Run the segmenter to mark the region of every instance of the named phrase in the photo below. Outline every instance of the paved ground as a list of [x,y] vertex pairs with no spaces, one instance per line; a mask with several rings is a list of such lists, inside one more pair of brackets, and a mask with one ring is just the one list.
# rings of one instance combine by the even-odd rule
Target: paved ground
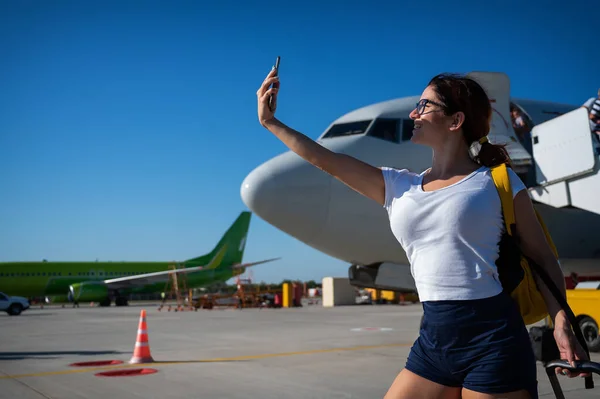
[[[417,334],[421,313],[420,305],[397,306],[393,305],[326,308],[315,306],[293,309],[269,309],[221,310],[175,313],[156,310],[157,305],[145,303],[123,308],[58,308],[32,309],[17,317],[0,316],[0,398],[196,398],[381,398],[405,361],[411,345]],[[133,352],[141,309],[146,309],[151,353],[157,363],[143,366],[158,370],[156,374],[113,378],[95,376],[99,371],[140,368],[127,364]],[[596,377],[594,390],[585,390],[582,379],[560,379],[567,398],[600,398],[600,378]],[[125,361],[122,365],[103,367],[70,367],[71,363],[113,359]],[[554,398],[546,376],[539,367],[541,397]],[[593,360],[600,361],[600,354],[593,354]],[[383,329],[354,330],[372,327]]]

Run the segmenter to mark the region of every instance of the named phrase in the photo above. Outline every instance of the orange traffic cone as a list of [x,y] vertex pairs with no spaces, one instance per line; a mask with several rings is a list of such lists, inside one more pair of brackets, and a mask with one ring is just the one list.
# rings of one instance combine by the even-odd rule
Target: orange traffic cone
[[146,311],[142,309],[140,317],[139,324],[135,346],[133,356],[129,362],[131,364],[146,363],[155,362],[151,355],[150,350],[148,339],[147,325],[146,320]]

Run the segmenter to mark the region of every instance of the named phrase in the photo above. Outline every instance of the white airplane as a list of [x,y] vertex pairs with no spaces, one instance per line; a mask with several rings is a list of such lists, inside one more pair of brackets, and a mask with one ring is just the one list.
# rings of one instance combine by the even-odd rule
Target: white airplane
[[[537,180],[530,184],[529,191],[556,244],[565,276],[575,272],[581,277],[600,276],[600,178],[598,157],[595,151],[586,110],[579,106],[510,98],[510,81],[504,73],[472,72],[470,76],[479,81],[486,90],[492,103],[493,117],[489,138],[492,143],[505,143],[517,173],[524,173],[530,168],[535,168]],[[246,205],[262,219],[313,248],[350,264],[349,275],[374,266],[380,270],[376,280],[380,288],[389,287],[401,291],[414,292],[415,286],[405,252],[392,234],[385,210],[373,201],[355,192],[334,178],[305,161],[289,150],[260,165],[247,176],[241,185],[241,196]],[[330,150],[350,155],[374,166],[387,166],[421,172],[431,166],[432,155],[431,148],[411,143],[413,123],[409,116],[420,97],[412,96],[378,103],[354,110],[335,120],[316,141]],[[512,127],[510,107],[515,106],[536,125],[532,131],[533,159],[520,143]]]

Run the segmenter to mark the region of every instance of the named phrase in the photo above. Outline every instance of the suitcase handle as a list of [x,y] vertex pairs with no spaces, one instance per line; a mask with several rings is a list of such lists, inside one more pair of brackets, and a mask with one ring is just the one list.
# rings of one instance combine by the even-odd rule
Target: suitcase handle
[[[574,360],[575,367],[571,366],[568,361],[561,359],[556,359],[558,360],[551,361],[544,364],[545,369],[557,399],[564,399],[563,393],[554,370],[556,367],[564,368],[570,371],[587,372],[600,374],[600,363],[589,361],[582,361]],[[594,383],[591,375],[585,378],[585,389],[594,389]]]
[[589,372],[593,373],[600,374],[600,363],[589,361],[575,361],[575,367],[571,366],[568,361],[560,359],[548,362],[544,365],[546,369],[550,369],[553,370],[558,367],[567,369],[571,371],[584,372],[588,373]]
[[[571,366],[568,361],[560,359],[544,363],[544,366],[554,392],[557,399],[565,399],[564,395],[557,377],[554,371],[557,367],[568,369],[569,371],[588,372],[600,374],[600,363],[589,361],[574,361],[575,367]],[[585,388],[590,389],[595,388],[591,376],[585,378]]]

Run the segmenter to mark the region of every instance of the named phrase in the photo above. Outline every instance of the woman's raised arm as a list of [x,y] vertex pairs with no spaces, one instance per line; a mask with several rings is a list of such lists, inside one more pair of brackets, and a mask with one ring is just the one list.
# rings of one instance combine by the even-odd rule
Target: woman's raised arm
[[[261,124],[278,138],[290,149],[308,162],[339,180],[357,192],[377,202],[383,206],[385,199],[385,187],[382,172],[379,168],[370,165],[350,156],[333,152],[319,144],[305,135],[287,126],[275,118],[274,114],[277,106],[277,96],[280,86],[279,77],[274,76],[276,71],[272,69],[257,92],[258,102],[258,117]],[[272,110],[269,106],[269,99],[272,95],[271,103]],[[275,83],[274,88],[268,87]]]

